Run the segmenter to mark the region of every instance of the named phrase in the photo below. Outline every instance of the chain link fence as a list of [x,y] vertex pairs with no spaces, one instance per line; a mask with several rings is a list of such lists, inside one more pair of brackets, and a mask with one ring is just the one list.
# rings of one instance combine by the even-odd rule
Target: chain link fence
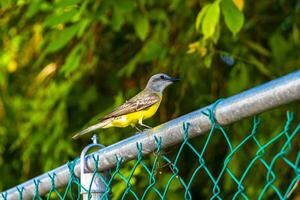
[[[268,121],[261,121],[260,116],[254,115],[251,130],[238,139],[232,140],[236,135],[227,131],[224,126],[247,116],[248,115],[234,117],[222,114],[231,112],[233,116],[247,112],[249,116],[286,103],[299,100],[300,71],[261,86],[253,90],[224,100],[220,100],[209,106],[182,117],[155,130],[137,135],[106,148],[103,148],[97,152],[74,160],[61,167],[47,173],[9,190],[1,193],[0,199],[80,199],[82,193],[84,199],[204,199],[287,199],[300,192],[296,190],[300,177],[300,123],[292,112],[288,111],[285,123],[281,130],[262,139],[258,136],[262,134],[266,137],[267,133],[260,133],[259,126],[268,125]],[[214,149],[219,147],[218,152],[223,151],[222,159],[218,160],[219,166],[212,166],[211,162],[214,152],[209,146],[214,142],[214,138],[222,141],[219,146],[213,145]],[[88,184],[83,184],[84,180],[80,180],[80,169],[82,169],[81,174],[86,171],[89,175]],[[200,193],[200,189],[193,187],[194,182],[203,182],[204,192]],[[257,103],[255,99],[263,97],[263,106]],[[236,166],[236,159],[242,159],[242,165]],[[195,143],[194,140],[202,137],[203,143]],[[187,161],[193,161],[194,166],[188,166]],[[208,134],[195,138],[194,137],[201,134],[208,131]],[[244,110],[237,110],[242,102]],[[270,94],[272,101],[265,102]],[[95,190],[95,182],[100,187]],[[253,112],[248,112],[251,106]],[[84,165],[80,166],[81,161]]]

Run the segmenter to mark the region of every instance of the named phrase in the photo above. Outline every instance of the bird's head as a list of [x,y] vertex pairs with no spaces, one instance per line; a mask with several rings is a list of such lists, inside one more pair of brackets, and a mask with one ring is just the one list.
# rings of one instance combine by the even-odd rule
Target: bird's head
[[149,80],[147,84],[146,88],[148,88],[156,92],[162,93],[165,88],[171,84],[180,80],[177,78],[173,78],[165,74],[161,73],[158,74],[154,75],[149,79]]

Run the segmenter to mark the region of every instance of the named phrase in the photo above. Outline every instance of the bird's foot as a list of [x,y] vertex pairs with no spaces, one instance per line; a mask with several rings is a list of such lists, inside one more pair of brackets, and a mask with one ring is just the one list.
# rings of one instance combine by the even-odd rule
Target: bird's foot
[[134,125],[134,126],[131,127],[135,128],[138,132],[135,133],[137,134],[139,133],[142,132],[142,130],[138,128],[138,127]]
[[147,130],[152,129],[152,127],[142,123],[138,123],[142,126],[146,128],[143,130]]

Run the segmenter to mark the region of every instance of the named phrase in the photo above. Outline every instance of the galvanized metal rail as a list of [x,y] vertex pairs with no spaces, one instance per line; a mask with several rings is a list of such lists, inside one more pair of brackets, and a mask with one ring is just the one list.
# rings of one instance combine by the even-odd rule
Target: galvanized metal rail
[[[208,131],[212,125],[208,117],[201,112],[206,110],[209,106],[203,108],[182,116],[152,129],[133,136],[98,151],[92,154],[99,156],[99,171],[114,167],[117,163],[116,156],[123,158],[123,161],[131,160],[137,157],[137,152],[136,143],[142,143],[143,149],[143,154],[148,154],[152,152],[156,149],[156,144],[154,136],[162,139],[162,147],[168,147],[174,145],[183,141],[184,132],[183,134],[182,124],[186,122],[190,123],[189,132],[189,137],[196,137]],[[282,77],[223,100],[219,103],[215,109],[215,118],[220,125],[226,125],[254,115],[290,102],[300,100],[300,70]],[[19,194],[18,189],[24,188],[23,195],[24,200],[32,198],[35,192],[35,187],[34,180],[40,180],[39,189],[39,194],[45,194],[51,189],[51,182],[49,175],[56,174],[55,185],[58,188],[66,185],[70,177],[68,166],[66,164],[62,166],[32,179],[6,191],[8,199],[19,199]],[[87,166],[90,169],[94,169],[94,162],[91,154],[86,156]],[[80,175],[80,161],[78,160],[75,167],[75,174]],[[0,200],[2,198],[0,193]]]

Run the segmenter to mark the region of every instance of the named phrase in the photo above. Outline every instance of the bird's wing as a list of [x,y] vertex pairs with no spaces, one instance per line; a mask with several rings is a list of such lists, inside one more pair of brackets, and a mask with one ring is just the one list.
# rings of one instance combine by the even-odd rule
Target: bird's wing
[[151,92],[147,90],[145,92],[145,90],[143,91],[124,103],[120,106],[116,108],[110,113],[104,116],[101,120],[101,121],[112,117],[116,117],[127,114],[142,110],[149,107],[158,102],[162,99],[161,98],[158,94]]

